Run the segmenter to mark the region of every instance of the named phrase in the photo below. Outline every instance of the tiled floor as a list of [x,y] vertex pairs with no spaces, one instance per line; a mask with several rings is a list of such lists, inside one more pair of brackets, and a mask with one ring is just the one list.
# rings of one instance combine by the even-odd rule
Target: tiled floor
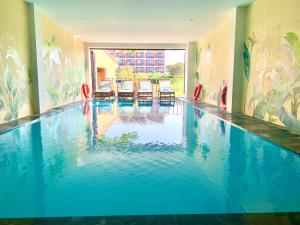
[[213,214],[175,215],[166,215],[144,216],[127,216],[93,217],[71,217],[31,219],[12,219],[0,220],[0,225],[300,225],[300,213],[278,213],[274,214],[270,213],[265,213],[253,214],[249,213],[247,214]]
[[274,143],[284,147],[297,153],[300,154],[300,133],[277,125],[273,124],[242,114],[231,114],[215,106],[203,103],[199,103],[199,102],[195,105],[192,100],[181,98],[182,101],[194,104],[195,108],[196,107],[202,110],[202,111],[210,113],[226,121],[234,124],[250,132],[260,136]]

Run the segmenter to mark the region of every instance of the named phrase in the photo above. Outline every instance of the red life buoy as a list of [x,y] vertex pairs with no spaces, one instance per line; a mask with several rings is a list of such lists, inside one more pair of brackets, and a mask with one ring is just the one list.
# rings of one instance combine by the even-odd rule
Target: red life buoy
[[83,83],[82,86],[82,91],[85,98],[88,99],[89,97],[90,91],[89,86],[85,83]]
[[199,84],[201,85],[198,85],[196,86],[194,91],[193,98],[195,101],[198,100],[199,97],[203,87],[203,85]]
[[223,90],[222,88],[221,97],[221,101],[224,106],[226,106],[227,94],[227,86],[224,86]]

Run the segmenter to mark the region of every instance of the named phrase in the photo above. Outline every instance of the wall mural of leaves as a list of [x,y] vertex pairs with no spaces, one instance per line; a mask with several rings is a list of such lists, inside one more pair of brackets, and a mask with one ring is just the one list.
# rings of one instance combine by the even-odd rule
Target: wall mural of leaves
[[18,119],[21,115],[23,106],[27,103],[31,109],[29,98],[30,100],[30,85],[31,81],[30,72],[28,66],[23,63],[19,53],[17,49],[15,41],[12,34],[6,34],[0,38],[0,98],[0,112],[4,112],[3,118],[0,118],[0,122],[2,121],[6,122],[12,120]]
[[221,98],[222,90],[227,84],[227,72],[223,72],[227,70],[227,65],[223,67],[226,63],[222,64],[221,62],[225,56],[224,57],[223,52],[217,45],[221,45],[212,40],[204,41],[197,47],[196,62],[197,72],[195,76],[196,80],[196,84],[199,83],[203,85],[203,88],[200,96],[199,101],[209,103],[221,107]]
[[[245,43],[243,57],[244,61],[245,73],[247,80],[247,86],[252,81],[252,85],[253,93],[247,102],[248,102],[248,114],[252,111],[252,116],[261,119],[266,120],[269,122],[279,124],[295,130],[300,131],[299,111],[300,101],[300,43],[298,34],[294,32],[288,32],[285,37],[282,37],[285,42],[282,46],[278,46],[272,47],[280,50],[278,51],[283,55],[288,55],[284,58],[279,54],[276,58],[274,63],[270,66],[270,62],[266,60],[271,57],[262,58],[262,48],[253,52],[247,50],[247,46]],[[263,88],[266,90],[261,90],[254,85],[254,72],[261,72],[263,79],[266,81],[268,88]],[[261,61],[260,63],[263,68],[262,70],[254,67],[251,63],[252,60]],[[263,46],[266,43],[259,43]],[[252,44],[251,51],[253,46]]]
[[196,47],[195,63],[196,67],[195,78],[195,84],[197,85],[199,84],[200,76],[199,67],[201,60],[201,49],[198,44],[197,42]]
[[[233,59],[232,51],[233,51],[231,43],[233,24],[231,19],[228,19],[221,24],[213,30],[205,35],[201,37],[197,43],[198,54],[197,54],[195,65],[196,63],[198,73],[196,77],[197,78],[199,83],[203,85],[203,88],[200,96],[199,101],[214,105],[216,106],[223,107],[223,105],[221,102],[222,90],[227,85],[230,73],[230,69],[229,65]],[[225,39],[223,37],[231,37]]]
[[71,60],[69,56],[64,53],[62,49],[57,42],[54,35],[45,42],[43,50],[43,57],[45,77],[45,88],[47,93],[48,99],[50,102],[48,109],[60,105],[69,104],[67,103],[74,102],[80,96],[84,70],[83,65],[74,65],[75,63]]

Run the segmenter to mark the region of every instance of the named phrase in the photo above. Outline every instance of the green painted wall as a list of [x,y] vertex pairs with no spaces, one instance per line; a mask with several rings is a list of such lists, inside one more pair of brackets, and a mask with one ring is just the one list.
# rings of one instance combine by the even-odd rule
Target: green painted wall
[[276,124],[285,126],[295,130],[300,131],[300,66],[300,16],[299,18],[300,7],[299,0],[271,0],[256,0],[253,4],[248,7],[246,13],[246,34],[243,58],[244,60],[244,72],[245,80],[244,91],[243,112],[251,116],[271,122]]
[[6,122],[12,120],[28,115],[32,113],[31,100],[31,86],[30,67],[29,69],[30,61],[29,52],[28,15],[26,5],[23,0],[1,0],[0,15],[1,15],[0,26],[0,123]]

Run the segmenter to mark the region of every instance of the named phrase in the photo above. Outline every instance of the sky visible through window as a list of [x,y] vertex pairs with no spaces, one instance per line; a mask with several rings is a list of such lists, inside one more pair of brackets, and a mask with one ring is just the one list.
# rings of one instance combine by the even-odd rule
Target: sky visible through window
[[170,65],[175,64],[178,62],[180,62],[184,63],[185,59],[185,50],[166,50],[165,53],[165,61],[166,65]]

